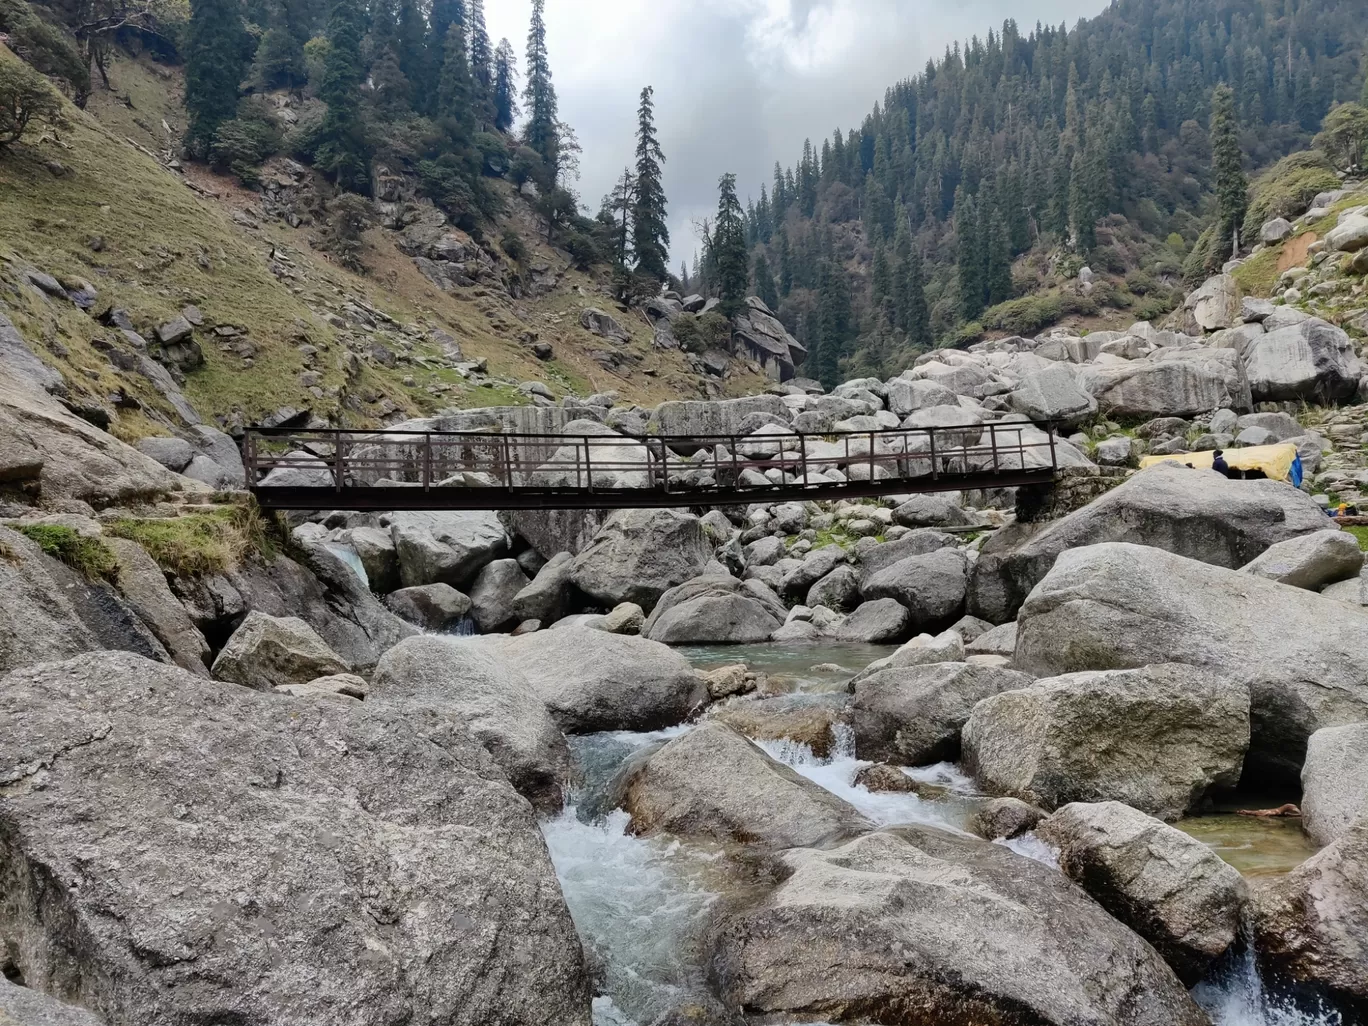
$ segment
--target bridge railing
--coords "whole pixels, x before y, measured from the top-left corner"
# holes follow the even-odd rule
[[[900,481],[911,491],[1015,484],[1053,474],[1057,466],[1055,425],[1023,422],[996,422],[802,436],[777,426],[770,435],[668,436],[575,435],[264,429],[249,430],[243,446],[249,485],[262,496],[308,493],[347,493],[417,489],[425,493],[489,492],[503,496],[632,495],[683,496],[702,493],[726,493],[729,501],[763,500],[777,491],[792,494],[864,486],[863,494],[893,490]]]

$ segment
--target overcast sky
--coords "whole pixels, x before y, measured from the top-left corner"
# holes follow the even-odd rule
[[[725,172],[736,172],[743,203],[771,179],[775,160],[792,166],[809,136],[818,144],[836,127],[857,127],[890,85],[921,70],[929,56],[940,56],[951,42],[998,27],[1012,15],[1026,32],[1038,21],[1056,24],[1099,13],[1105,0],[547,0],[548,45],[563,119],[573,126],[584,149],[579,194],[592,213],[633,155],[636,108],[642,86],[655,86],[658,131],[667,157],[665,185],[669,200],[674,267],[697,250],[690,220],[715,211],[717,180]],[[488,28],[494,40],[507,36],[523,64],[531,0],[486,0]]]

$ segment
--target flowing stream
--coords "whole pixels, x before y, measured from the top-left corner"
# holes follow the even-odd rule
[[[542,827],[573,919],[599,968],[603,994],[594,1002],[594,1026],[647,1026],[674,1007],[706,1002],[706,934],[714,907],[738,884],[722,847],[664,838],[640,838],[628,833],[628,815],[617,807],[613,783],[626,762],[688,731],[684,726],[649,734],[607,733],[569,739],[582,778],[570,807]],[[853,783],[860,769],[870,764],[857,760],[849,731],[839,734],[830,758],[817,758],[805,744],[766,741],[759,744],[771,756],[854,806],[876,825],[923,824],[961,832],[974,782],[951,764],[903,771],[918,781],[945,788],[945,798],[929,799],[913,794],[873,793]],[[892,650],[875,646],[760,646],[684,649],[694,664],[704,668],[740,662],[781,681],[783,690],[816,694],[837,692],[855,671]],[[1269,993],[1250,954],[1243,952],[1230,958],[1192,993],[1218,1026],[1346,1026],[1341,1015],[1328,1009],[1298,1007],[1293,1001]],[[1315,851],[1292,822],[1228,816],[1204,817],[1179,824],[1248,875],[1285,873]],[[1031,834],[1005,844],[1018,854],[1055,866],[1055,853]]]

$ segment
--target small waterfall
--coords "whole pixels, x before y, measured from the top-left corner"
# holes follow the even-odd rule
[[[478,635],[478,627],[473,617],[468,615],[452,623],[441,633],[445,636],[454,637],[472,637]]]
[[[1214,1026],[1345,1026],[1343,1016],[1318,1000],[1306,1001],[1270,990],[1258,968],[1252,929],[1246,920],[1241,929],[1240,950],[1231,952],[1207,978],[1193,990],[1193,997],[1211,1016]]]
[[[328,552],[335,556],[349,567],[355,574],[363,585],[369,590],[370,586],[367,572],[357,552],[352,547],[327,542],[324,547]]]

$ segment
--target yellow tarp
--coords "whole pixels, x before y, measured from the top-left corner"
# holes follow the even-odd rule
[[[1223,457],[1229,466],[1243,471],[1260,470],[1271,480],[1288,480],[1292,466],[1298,455],[1296,445],[1282,444],[1238,449],[1223,450]],[[1213,467],[1214,451],[1207,451],[1184,454],[1144,457],[1139,466],[1144,469],[1166,462],[1208,470]]]

